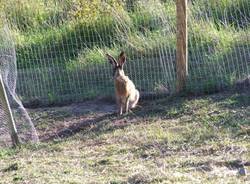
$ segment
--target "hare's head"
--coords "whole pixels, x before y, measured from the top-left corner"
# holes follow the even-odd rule
[[[118,58],[118,61],[112,56],[108,54],[106,54],[107,57],[110,63],[112,64],[113,68],[113,75],[114,77],[126,75],[124,73],[123,66],[126,61],[126,57],[124,52],[121,52]]]

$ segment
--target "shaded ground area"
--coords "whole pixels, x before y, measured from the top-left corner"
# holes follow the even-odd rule
[[[250,179],[249,173],[250,169],[250,95],[248,91],[239,93],[222,93],[206,96],[196,97],[174,97],[140,102],[140,107],[128,115],[118,117],[114,114],[115,108],[114,103],[99,101],[83,103],[60,107],[33,109],[29,111],[35,122],[42,142],[37,145],[26,145],[19,149],[0,149],[0,183],[114,183],[193,183],[248,183]]]
[[[87,126],[90,126],[99,122],[112,115],[115,111],[115,107],[114,103],[101,100],[89,101],[82,103],[76,104],[72,104],[67,106],[55,107],[44,108],[30,109],[30,114],[36,125],[37,130],[41,141],[46,141],[70,136],[78,132],[83,128]]]

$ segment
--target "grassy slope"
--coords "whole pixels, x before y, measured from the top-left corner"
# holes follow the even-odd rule
[[[150,92],[158,92],[159,86],[165,86],[172,89],[175,77],[175,4],[172,0],[165,3],[154,3],[148,1],[139,5],[135,11],[129,12],[124,8],[124,12],[117,15],[112,13],[108,16],[101,16],[95,21],[83,21],[73,18],[58,25],[54,24],[44,28],[34,26],[25,31],[13,30],[15,36],[17,49],[17,61],[19,69],[19,76],[20,82],[17,87],[17,91],[25,102],[38,102],[42,104],[51,104],[63,101],[76,101],[101,95],[107,96],[111,94],[110,89],[106,87],[109,85],[110,66],[108,66],[104,53],[109,52],[117,56],[121,50],[125,50],[128,56],[128,60],[126,69],[140,91]],[[193,5],[189,4],[190,8],[189,29],[189,76],[188,91],[192,93],[213,92],[232,85],[237,80],[249,74],[249,36],[249,14],[247,8],[249,4],[247,0],[237,0],[238,3],[230,3],[237,1],[227,0],[218,2],[196,1]],[[96,72],[100,75],[92,75]],[[207,14],[211,15],[208,20]]]
[[[250,99],[249,93],[231,94],[226,93],[194,98],[176,98],[144,102],[143,107],[132,114],[119,118],[111,115],[99,121],[94,125],[85,128],[80,132],[68,138],[48,143],[42,143],[36,146],[26,146],[17,150],[9,149],[0,151],[0,183],[127,183],[178,183],[241,183],[249,181],[249,176],[238,176],[235,160],[249,161],[250,157],[249,151],[250,147],[249,137],[250,119]],[[51,116],[50,120],[56,121],[56,116]]]

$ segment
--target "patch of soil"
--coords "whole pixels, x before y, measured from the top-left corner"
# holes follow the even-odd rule
[[[106,102],[98,101],[88,101],[83,103],[72,104],[68,106],[54,107],[41,108],[33,109],[29,109],[29,112],[32,118],[39,135],[40,141],[46,141],[50,139],[60,138],[69,136],[78,132],[84,128],[84,127],[89,126],[98,122],[114,114],[115,110],[115,104]]]

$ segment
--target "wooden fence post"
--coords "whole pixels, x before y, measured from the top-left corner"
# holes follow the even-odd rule
[[[0,101],[2,105],[3,110],[4,109],[7,116],[8,127],[9,127],[10,132],[13,146],[16,146],[20,144],[19,137],[18,139],[17,131],[13,116],[11,110],[9,102],[7,97],[7,93],[6,93],[3,80],[1,74],[0,75]]]
[[[177,0],[176,2],[177,22],[177,42],[176,65],[177,77],[177,81],[176,92],[178,93],[182,91],[185,87],[188,74],[188,48],[187,43],[188,45],[187,38],[188,40],[187,29],[187,0]]]

